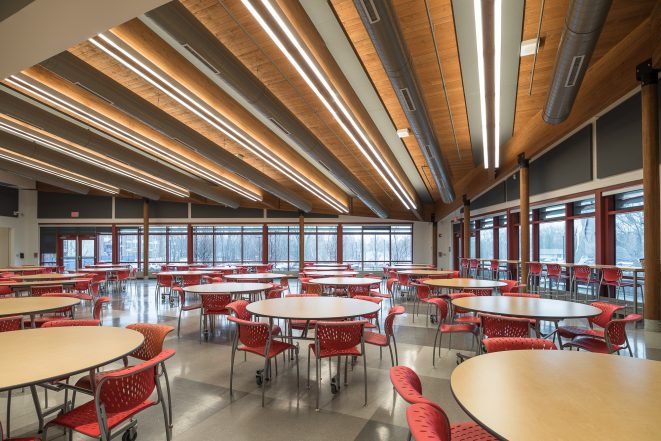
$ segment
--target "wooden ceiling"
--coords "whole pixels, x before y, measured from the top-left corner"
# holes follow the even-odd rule
[[[487,189],[499,176],[512,171],[516,154],[523,152],[529,157],[562,136],[634,87],[636,81],[622,80],[618,86],[592,97],[591,105],[580,105],[581,96],[569,123],[546,128],[539,115],[545,103],[569,0],[527,0],[525,6],[522,40],[537,37],[542,2],[540,35],[543,41],[533,68],[533,56],[525,57],[520,60],[513,138],[502,148],[503,165],[497,176],[490,175],[474,163],[451,0],[392,0],[431,122],[449,170],[458,202],[450,205],[442,204],[428,166],[414,136],[402,140],[436,205],[420,207],[416,213],[407,211],[376,171],[367,163],[358,149],[245,7],[240,0],[179,0],[182,4],[266,86],[368,189],[390,213],[390,217],[399,219],[430,218],[431,213],[447,214],[460,202],[462,193],[474,196]],[[344,189],[286,143],[154,33],[137,18],[113,29],[113,33],[140,50],[144,55],[205,100],[281,157],[338,200],[347,199]],[[313,212],[334,213],[329,206],[303,189],[268,162],[249,152],[172,99],[88,42],[81,42],[69,52],[139,96],[153,104],[258,170],[268,175],[285,188],[298,192],[312,203]],[[648,18],[657,1],[653,0],[614,0],[590,65],[605,64],[606,70],[598,73],[589,70],[582,89],[597,91],[595,83],[608,76],[619,79],[634,75],[632,61],[640,53],[630,54],[625,66],[612,63],[622,45]],[[353,0],[327,0],[395,127],[410,127],[408,122],[354,5]],[[300,16],[302,9],[298,4],[280,2],[289,19],[298,18],[293,28],[305,31],[302,37],[323,68],[359,118],[368,124],[366,130],[407,189],[413,187],[383,139],[368,122],[369,116],[353,93],[344,89],[348,84],[308,19]],[[104,103],[80,87],[75,92],[70,84],[61,86],[72,98],[103,107]],[[293,210],[292,206],[265,193],[263,204],[241,201],[242,205]],[[60,80],[41,68],[30,68],[25,74],[53,86]],[[372,212],[356,198],[351,198],[351,214],[373,216]],[[107,108],[107,115],[116,120],[127,119],[114,111]],[[167,146],[161,134],[155,132],[148,136]],[[196,154],[202,164],[222,169]],[[205,199],[192,194],[191,200],[199,202]],[[123,122],[135,128],[142,123]],[[432,29],[439,46],[434,47]],[[144,126],[145,134],[153,129]]]

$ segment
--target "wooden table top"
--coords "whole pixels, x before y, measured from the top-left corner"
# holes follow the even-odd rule
[[[98,264],[90,264],[85,266],[85,268],[99,268],[114,267],[129,268],[131,264],[119,264],[105,263],[102,263]]]
[[[79,269],[78,272],[95,273],[108,272],[129,271],[129,267],[118,267],[113,267],[91,268],[87,268]]]
[[[276,273],[247,273],[245,274],[229,274],[222,277],[229,280],[270,280],[290,277],[286,274]]]
[[[213,267],[204,268],[213,271],[238,271],[238,268],[234,266],[211,266]]]
[[[394,270],[396,271],[403,270],[428,269],[433,269],[429,267],[431,265],[421,264],[406,264],[408,265],[403,265],[385,266],[384,268],[388,270]]]
[[[254,268],[259,267],[265,267],[271,264],[267,263],[245,263],[243,264],[236,264],[237,267],[239,267]]]
[[[52,266],[25,266],[21,267],[12,267],[0,268],[0,272],[6,272],[21,273],[25,271],[38,271],[44,269],[56,269],[56,267]]]
[[[157,275],[174,276],[197,275],[205,275],[209,274],[214,271],[207,270],[201,271],[203,270],[193,270],[189,271],[183,270],[181,271],[163,271],[155,273],[153,274]]]
[[[347,270],[347,266],[345,265],[341,265],[343,266],[313,266],[305,267],[302,271],[306,273],[309,271],[340,271]]]
[[[66,285],[68,286],[80,282],[86,282],[90,279],[87,278],[83,279],[75,279],[55,280],[48,280],[28,281],[6,282],[0,282],[0,286],[8,286],[12,288],[26,288],[34,286]]]
[[[506,286],[506,284],[498,281],[464,278],[455,278],[453,279],[433,279],[424,281],[425,284],[436,287],[456,288],[460,289],[469,288],[493,288]]]
[[[68,307],[78,305],[81,299],[66,297],[17,297],[15,298],[4,298],[0,299],[0,317],[6,317],[16,315],[28,315],[49,312]]]
[[[327,263],[316,263],[307,267],[304,267],[304,269],[310,267],[314,266],[321,267],[334,267],[341,266],[348,267],[346,266],[350,264],[346,264],[339,262],[331,262]]]
[[[141,333],[129,329],[104,326],[102,327],[71,327],[32,329],[0,333],[0,345],[3,355],[0,359],[0,390],[4,390],[27,386],[90,370],[119,359],[132,352],[143,344],[144,338]]]
[[[369,278],[347,277],[323,277],[321,278],[313,279],[308,282],[309,283],[325,285],[341,286],[358,285],[368,285],[380,283],[380,280]]]
[[[247,310],[255,315],[264,317],[290,319],[309,320],[331,320],[357,317],[374,313],[380,309],[380,305],[375,303],[363,300],[334,297],[291,297],[287,298],[269,299],[251,303],[247,306]]]
[[[62,274],[58,273],[46,273],[42,274],[28,275],[16,276],[25,281],[42,280],[60,280],[84,277],[89,275],[85,273],[66,273]]]
[[[470,311],[502,315],[506,316],[545,319],[585,318],[599,315],[602,311],[595,307],[579,303],[560,300],[535,298],[496,296],[477,296],[471,297],[460,298],[452,300],[453,305]]]
[[[316,271],[306,271],[305,274],[306,277],[343,277],[359,275],[357,271],[339,270],[318,270]]]
[[[221,294],[225,293],[229,294],[262,292],[272,288],[272,285],[267,283],[253,283],[231,282],[225,282],[221,283],[214,283],[188,286],[183,288],[185,292],[188,292],[198,294]]]
[[[442,276],[452,275],[455,271],[438,270],[416,269],[412,269],[414,270],[409,270],[397,271],[398,274],[412,275],[429,276],[437,275]]]
[[[659,440],[658,420],[661,407],[661,362],[620,356],[573,351],[505,351],[471,358],[454,369],[451,378],[451,389],[460,406],[475,420],[503,439],[511,441],[608,440]]]

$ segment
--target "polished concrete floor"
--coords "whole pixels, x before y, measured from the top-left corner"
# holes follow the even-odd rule
[[[288,361],[284,368],[280,357],[279,375],[266,386],[266,406],[261,408],[261,388],[255,383],[255,371],[263,366],[263,358],[248,355],[246,362],[240,355],[236,363],[233,396],[229,394],[230,346],[230,327],[224,319],[220,321],[209,341],[199,343],[199,313],[191,312],[183,320],[181,338],[177,338],[175,330],[166,341],[164,346],[176,349],[177,353],[167,364],[173,393],[174,419],[173,440],[197,441],[229,439],[238,441],[259,439],[296,441],[301,440],[405,440],[407,435],[404,400],[394,396],[389,377],[390,359],[386,350],[381,361],[378,348],[367,347],[368,406],[363,406],[363,378],[362,361],[349,376],[349,384],[336,395],[331,394],[327,364],[324,364],[319,413],[314,406],[316,389],[313,382],[309,391],[305,386],[307,351],[302,349],[300,359],[301,372],[300,395],[296,394],[296,367]],[[470,352],[470,339],[458,337],[453,338],[453,349],[449,350],[445,339],[441,359],[432,367],[432,347],[435,329],[432,325],[427,326],[422,307],[421,314],[413,319],[412,313],[400,316],[395,323],[400,364],[411,367],[421,376],[424,394],[444,408],[453,423],[470,420],[452,398],[449,379],[456,364],[456,351]],[[159,323],[177,326],[178,309],[154,297],[154,281],[147,283],[139,281],[121,294],[114,294],[112,304],[104,312],[103,326],[123,326],[136,322]],[[34,410],[28,390],[14,392],[12,403],[12,436],[33,433],[36,427]],[[137,416],[138,440],[165,440],[161,407],[153,407]],[[630,335],[636,357],[661,360],[661,335],[632,329]],[[5,423],[6,395],[0,394],[1,420]],[[60,430],[50,430],[48,439],[64,439]],[[50,405],[63,398],[52,393],[49,397]],[[91,315],[87,306],[77,316],[82,317]],[[74,435],[75,440],[87,438]],[[292,293],[298,288],[293,282]]]

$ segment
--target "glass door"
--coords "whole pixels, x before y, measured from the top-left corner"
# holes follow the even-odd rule
[[[74,271],[77,269],[78,253],[77,238],[64,238],[60,239],[61,247],[60,245],[61,255],[61,263],[66,271]]]
[[[94,238],[80,236],[78,237],[79,245],[79,268],[85,268],[89,265],[93,265],[95,262],[95,254],[96,250],[95,243],[96,242]]]
[[[59,236],[58,259],[59,265],[62,265],[66,271],[75,271],[84,268],[88,265],[93,265],[96,261],[96,240],[94,236]]]

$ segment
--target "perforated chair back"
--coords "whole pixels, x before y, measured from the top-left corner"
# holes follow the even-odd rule
[[[221,313],[225,310],[227,305],[231,302],[231,295],[227,293],[222,293],[218,294],[201,294],[201,303],[202,307],[205,312],[217,313]]]
[[[402,314],[406,311],[404,306],[395,306],[390,309],[384,321],[384,328],[385,334],[388,338],[388,339],[394,335],[394,321],[397,316]]]
[[[94,326],[100,326],[101,324],[100,320],[88,319],[77,319],[75,320],[56,320],[48,321],[42,324],[41,328],[61,327]]]
[[[451,427],[447,415],[437,406],[427,403],[418,403],[408,407],[406,411],[408,425],[414,439],[422,441],[451,441]]]
[[[620,346],[628,344],[626,329],[626,325],[631,322],[636,322],[642,320],[642,316],[638,314],[630,314],[622,319],[614,319],[609,322],[605,329],[606,342],[610,345],[615,345]]]
[[[478,315],[481,321],[481,330],[483,338],[508,337],[520,337],[524,338],[530,336],[530,321],[525,318],[521,318],[507,317],[489,314],[484,314],[482,313]]]
[[[590,305],[599,309],[603,312],[602,313],[594,317],[587,318],[591,324],[595,324],[601,327],[601,328],[605,328],[611,320],[616,311],[624,309],[624,306],[603,302],[592,302]]]
[[[333,354],[340,353],[356,347],[361,344],[363,337],[363,330],[367,321],[363,320],[357,321],[345,321],[341,322],[327,321],[320,321],[315,324],[315,343],[319,351],[317,353],[320,357],[324,354]]]
[[[357,296],[369,296],[370,286],[371,285],[349,285],[348,288],[348,293],[349,297],[353,298]]]
[[[534,262],[530,262],[528,265],[529,275],[539,276],[542,272],[542,265],[539,263]]]
[[[238,341],[248,347],[265,347],[267,344],[271,336],[271,330],[268,324],[261,322],[254,322],[230,316],[228,319],[236,324],[238,328]]]
[[[63,285],[50,285],[46,286],[33,286],[30,288],[31,296],[36,297],[41,296],[48,293],[60,293],[64,292]]]
[[[555,350],[557,349],[555,345],[552,341],[546,339],[540,338],[503,337],[485,339],[483,343],[487,353],[515,350]]]
[[[142,360],[148,360],[152,359],[162,352],[164,341],[167,335],[174,330],[174,327],[166,325],[141,323],[127,325],[126,328],[140,332],[144,337],[144,342],[142,346],[131,353],[132,357]]]
[[[466,293],[470,293],[476,296],[491,296],[493,293],[493,289],[489,288],[467,288],[463,290]]]
[[[93,318],[96,320],[101,320],[103,305],[111,302],[111,298],[107,296],[103,296],[96,299],[94,303],[93,312]]]
[[[6,317],[0,317],[0,332],[6,332],[15,331],[23,329],[23,318],[20,316],[10,316]]]
[[[228,304],[226,307],[235,317],[244,320],[251,320],[252,314],[247,310],[247,306],[249,302],[245,300],[237,300]]]

